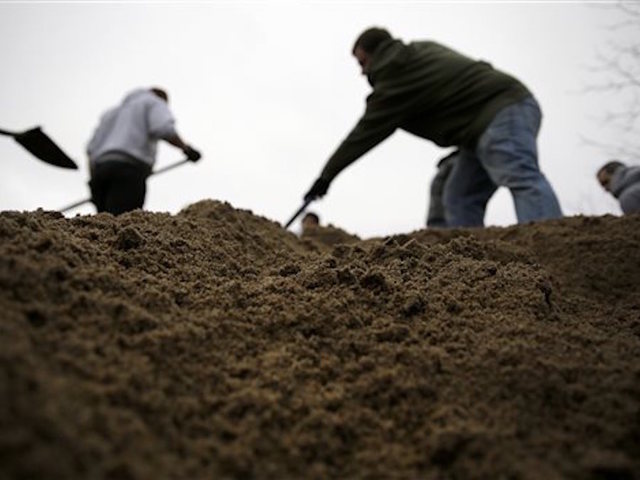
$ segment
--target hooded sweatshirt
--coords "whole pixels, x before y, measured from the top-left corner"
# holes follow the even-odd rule
[[[611,193],[619,200],[621,208],[624,214],[640,213],[640,166],[634,166],[630,167],[620,167],[612,174],[610,187]]]
[[[92,165],[99,162],[108,153],[124,153],[152,167],[155,162],[158,140],[168,138],[176,134],[175,121],[168,107],[166,102],[147,89],[137,89],[128,94],[120,104],[104,113],[87,147],[87,152]]]
[[[398,128],[432,141],[441,147],[458,146],[474,148],[477,141],[499,110],[531,95],[527,88],[515,78],[494,69],[486,62],[473,60],[435,42],[425,41],[406,44],[396,39],[390,39],[381,43],[371,56],[369,79],[374,91],[367,97],[365,113],[328,161],[321,176],[330,181],[342,170],[389,136]]]

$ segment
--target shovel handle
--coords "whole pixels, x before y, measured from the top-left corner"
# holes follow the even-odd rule
[[[182,160],[166,166],[154,171],[150,174],[150,176],[159,174],[167,171],[189,162],[191,162],[192,161],[187,158],[186,158]]]
[[[0,130],[0,134],[10,136],[15,136],[19,134],[15,132],[11,132],[1,129]]]
[[[86,198],[88,199],[81,200],[67,206],[59,210],[59,211],[63,213],[85,204],[90,203],[92,199],[90,198]]]
[[[309,200],[305,200],[303,204],[295,213],[291,218],[286,224],[284,228],[287,229],[295,220],[308,206],[312,201],[310,198]]]

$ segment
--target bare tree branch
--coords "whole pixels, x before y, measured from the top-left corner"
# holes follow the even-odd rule
[[[607,27],[613,37],[602,50],[595,54],[595,65],[586,68],[594,77],[593,81],[582,89],[582,93],[596,95],[603,97],[603,104],[610,106],[605,108],[600,119],[602,128],[620,132],[622,138],[640,130],[640,34],[640,1],[628,2],[620,1],[615,4],[603,7],[617,10],[623,19]],[[610,145],[591,139],[582,138],[586,144],[607,152],[611,156],[640,158],[640,134],[633,139],[618,145]]]
[[[603,152],[606,157],[612,159],[636,159],[640,158],[640,147],[637,145],[614,145],[603,142],[582,136],[581,139],[584,144],[598,150],[598,151]]]

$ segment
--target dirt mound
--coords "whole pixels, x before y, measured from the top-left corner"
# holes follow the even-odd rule
[[[317,226],[314,228],[307,228],[302,231],[301,237],[310,248],[316,250],[320,250],[324,247],[332,247],[341,244],[349,244],[359,242],[360,238],[330,224],[326,226]]]
[[[631,479],[640,477],[640,217],[573,218],[525,226],[480,230],[428,231],[325,247],[298,239],[275,223],[219,202],[207,201],[190,206],[177,215],[135,212],[116,218],[103,214],[66,219],[54,212],[0,212],[0,394],[0,478],[98,478],[121,479],[178,478],[396,478]]]

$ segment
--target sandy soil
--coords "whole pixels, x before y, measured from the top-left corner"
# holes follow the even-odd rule
[[[0,212],[0,479],[285,479],[289,478],[554,479],[640,479],[640,217],[573,218],[519,227],[445,231],[431,230],[330,246],[293,236],[277,224],[218,202],[205,200],[175,215],[135,212],[117,218],[104,214],[66,219],[53,212]]]

